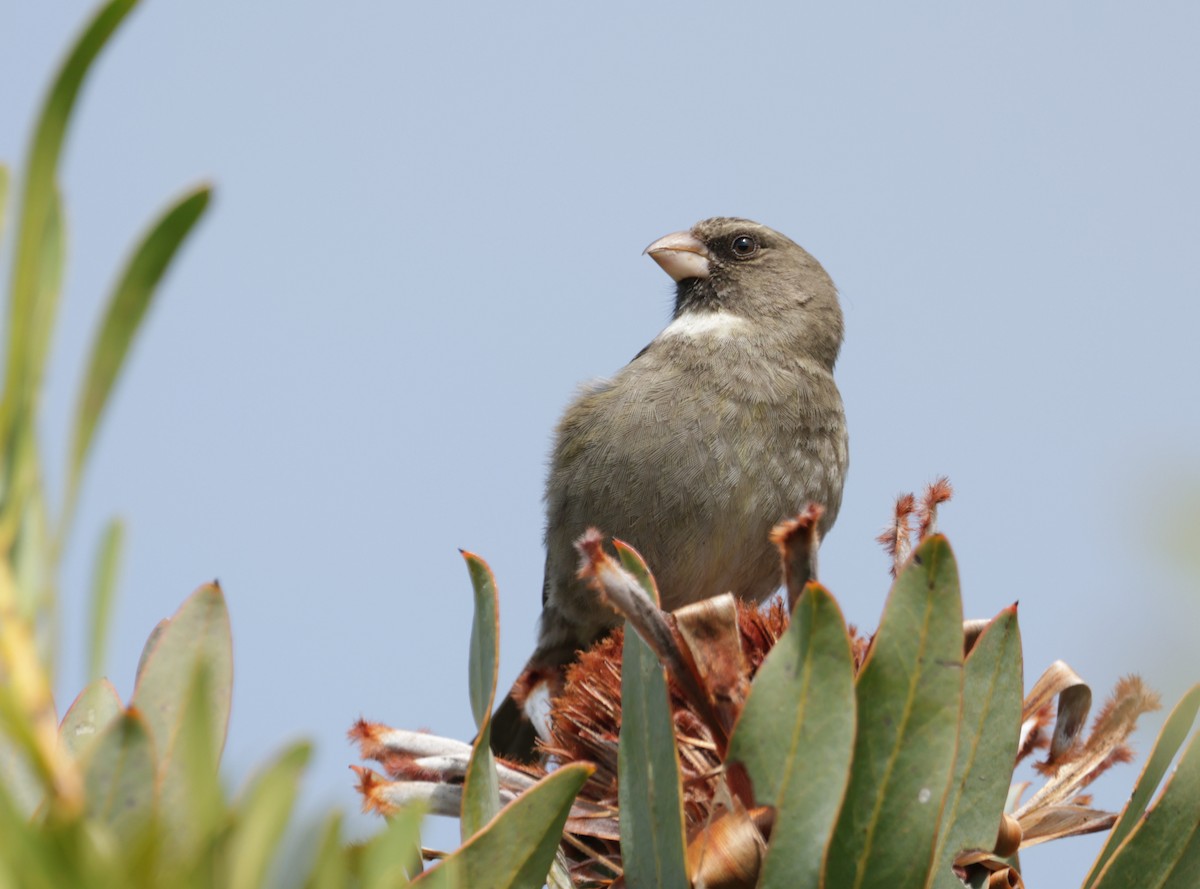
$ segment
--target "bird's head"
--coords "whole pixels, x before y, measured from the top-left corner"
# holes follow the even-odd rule
[[[690,230],[673,233],[657,240],[644,250],[678,283],[674,319],[727,319],[733,327],[744,320],[760,334],[790,340],[799,339],[802,349],[832,368],[841,346],[843,327],[842,315],[834,284],[819,262],[792,240],[766,226],[742,218],[714,217],[697,223]]]

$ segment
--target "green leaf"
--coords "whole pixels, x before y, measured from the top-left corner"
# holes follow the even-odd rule
[[[574,763],[556,769],[505,807],[492,822],[437,866],[425,872],[414,884],[424,887],[445,884],[482,889],[534,889],[543,885],[562,835],[562,831],[576,795],[595,769],[590,764]]]
[[[961,881],[953,874],[952,863],[957,854],[968,849],[991,851],[995,845],[1011,782],[1019,740],[1023,695],[1022,653],[1016,606],[1005,609],[988,625],[972,649],[964,664],[963,709],[954,771],[944,809],[935,860],[937,864],[934,885],[942,889],[961,889]]]
[[[7,713],[0,712],[0,810],[10,806],[20,814],[20,820],[24,821],[31,816],[45,797],[46,784],[31,765],[26,754],[26,744],[9,737]],[[0,846],[0,860],[3,859],[3,846]],[[0,822],[0,835],[5,828]]]
[[[204,666],[209,682],[208,711],[213,740],[218,751],[223,746],[229,719],[232,678],[232,641],[228,613],[222,592],[216,583],[203,585],[187,598],[174,616],[156,629],[157,634],[144,656],[131,701],[146,717],[160,754],[160,763],[165,764],[174,756],[184,724],[189,691],[197,669]]]
[[[91,681],[76,698],[65,715],[59,728],[59,744],[78,760],[83,757],[109,725],[122,714],[122,707],[120,699],[113,685],[106,678]]]
[[[54,651],[58,629],[53,586],[47,580],[47,519],[37,441],[37,426],[35,412],[43,362],[15,382],[23,387],[19,393],[5,386],[5,406],[10,395],[14,398],[12,423],[4,428],[10,437],[0,441],[8,487],[0,516],[0,540],[14,537],[10,556],[22,613],[52,638],[39,640],[39,649],[47,665],[54,662]],[[52,191],[49,211],[39,253],[40,271],[29,348],[39,355],[46,351],[50,329],[46,322],[58,300],[61,288],[63,257],[62,215],[57,189]]]
[[[310,744],[301,742],[291,746],[270,766],[256,778],[247,789],[236,808],[234,832],[230,840],[228,886],[232,889],[257,889],[264,884],[267,870],[288,822],[297,793],[299,780],[311,754]]]
[[[9,442],[13,425],[32,399],[33,381],[40,377],[49,330],[53,324],[53,308],[38,304],[47,289],[42,279],[46,269],[43,253],[45,240],[57,200],[55,193],[56,172],[73,107],[93,62],[137,0],[112,0],[97,11],[64,60],[42,106],[27,157],[11,283],[4,401],[0,408],[0,441]]]
[[[811,582],[797,602],[789,628],[772,649],[759,670],[731,738],[728,760],[743,763],[752,781],[756,803],[776,807],[776,818],[759,883],[759,887],[819,887],[822,857],[833,829],[849,779],[855,731],[854,664],[848,632],[837,603],[825,588]]]
[[[825,885],[846,889],[894,889],[925,886],[931,868],[935,837],[954,762],[962,696],[963,662],[962,612],[956,563],[944,537],[934,534],[921,544],[891,590],[881,624],[856,684],[858,726],[850,784],[827,857]]]
[[[53,645],[47,635],[54,637],[58,631],[58,616],[53,609],[55,599],[49,573],[54,567],[47,561],[48,541],[46,508],[41,479],[34,423],[22,423],[13,431],[16,437],[11,455],[4,455],[0,460],[11,457],[9,464],[14,488],[9,499],[5,500],[0,519],[0,540],[12,540],[9,556],[20,616],[33,625],[37,638],[37,649],[47,670],[53,666]]]
[[[185,854],[201,849],[216,833],[225,816],[226,807],[219,773],[220,743],[212,724],[214,708],[212,682],[207,664],[200,660],[195,667],[185,694],[176,742],[159,773],[159,797],[163,820],[175,850]]]
[[[1199,733],[1192,738],[1155,806],[1140,819],[1111,856],[1094,883],[1095,889],[1124,889],[1135,886],[1139,889],[1193,889],[1200,877],[1200,737]]]
[[[475,608],[470,641],[469,676],[469,687],[472,710],[477,728],[482,728],[491,713],[497,680],[498,666],[498,593],[493,574],[485,561],[472,553],[463,551],[473,587]]]
[[[146,721],[136,709],[130,708],[113,720],[92,746],[84,766],[85,808],[87,816],[110,826],[122,842],[128,842],[138,836],[152,820],[155,804],[155,778],[156,768],[154,744]]]
[[[0,164],[0,244],[2,244],[5,232],[5,226],[7,219],[7,210],[10,179],[10,172],[6,164]]]
[[[210,200],[211,189],[206,185],[192,190],[179,199],[153,224],[135,249],[111,295],[100,327],[94,340],[75,415],[68,471],[68,482],[60,535],[65,536],[78,496],[80,479],[86,458],[109,396],[158,285],[182,243],[204,212]]]
[[[461,837],[465,841],[490,821],[500,809],[499,785],[495,762],[490,745],[490,715],[493,707],[499,663],[498,641],[498,593],[493,574],[485,561],[473,554],[463,551],[474,590],[475,605],[469,652],[469,683],[471,706],[478,731],[465,775],[460,820]]]
[[[1153,750],[1140,775],[1130,799],[1121,814],[1083,885],[1083,889],[1091,889],[1109,860],[1141,820],[1146,809],[1172,761],[1191,730],[1200,706],[1200,684],[1189,690],[1175,707],[1161,729]],[[1200,798],[1195,803],[1200,808]]]
[[[9,618],[0,627],[0,643],[6,663],[7,678],[0,682],[0,770],[0,778],[18,805],[41,800],[46,792],[58,797],[59,771],[52,759],[53,745],[46,743],[45,729],[57,722],[47,678],[33,650],[31,629],[25,620]],[[22,681],[12,681],[15,674]]]
[[[135,672],[135,686],[140,681],[150,656],[157,645],[160,637],[170,623],[170,618],[162,618],[152,629],[143,646]]]
[[[15,797],[4,773],[0,772],[4,779],[0,786],[0,885],[5,889],[21,886],[22,882],[18,877],[31,869],[26,863],[28,858],[37,856],[43,850],[38,846],[45,833],[30,817],[32,807],[26,807],[23,802]],[[4,749],[7,739],[0,732],[0,763],[4,764]]]
[[[93,681],[102,676],[105,659],[118,571],[123,548],[124,534],[124,523],[114,518],[106,525],[93,575],[91,602],[91,613],[89,621],[89,679]]]
[[[51,191],[44,232],[40,240],[38,286],[34,309],[30,348],[31,352],[31,363],[28,369],[27,383],[30,389],[29,398],[32,403],[37,398],[49,349],[58,304],[61,296],[66,253],[64,216],[61,195],[58,188],[54,187]]]
[[[657,657],[626,622],[622,660],[622,711],[618,750],[620,826],[622,861],[626,883],[632,887],[689,887],[685,863],[686,845],[681,790],[681,775],[665,672]],[[619,542],[613,542],[623,565],[657,602],[658,597],[652,576],[637,551]]]
[[[363,889],[387,889],[405,885],[421,873],[422,867],[420,840],[420,827],[427,810],[422,805],[409,805],[389,817],[386,829],[372,838],[363,850],[361,871]]]
[[[344,889],[351,885],[351,873],[349,869],[347,853],[343,848],[342,829],[343,817],[341,811],[334,811],[327,816],[320,830],[318,838],[315,843],[315,854],[309,870],[308,877],[304,884],[305,889]],[[370,889],[369,884],[363,882],[364,889]]]
[[[656,583],[649,568],[638,551],[631,546],[618,539],[614,539],[612,542],[623,568],[633,576],[656,604],[660,604],[660,599]]]

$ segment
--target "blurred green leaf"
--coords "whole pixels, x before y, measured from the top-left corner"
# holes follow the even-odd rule
[[[6,799],[13,809],[19,811],[24,819],[30,817],[45,796],[45,785],[31,766],[22,745],[10,738],[4,724],[5,720],[0,716],[0,799]],[[5,828],[0,822],[0,836]]]
[[[499,663],[498,642],[498,593],[494,577],[486,562],[474,554],[463,551],[474,591],[474,610],[469,653],[469,688],[472,711],[478,731],[464,780],[460,822],[461,834],[464,841],[477,832],[500,811],[499,786],[494,757],[490,747],[490,719],[495,693]]]
[[[136,709],[130,708],[113,720],[94,743],[84,763],[85,803],[87,816],[110,826],[121,841],[127,843],[142,833],[153,818],[155,807],[155,749],[146,720]]]
[[[234,832],[230,840],[228,886],[232,889],[257,889],[265,884],[266,874],[294,807],[300,777],[311,755],[310,745],[302,742],[292,745],[272,764],[252,781],[236,807]]]
[[[170,623],[170,618],[163,618],[153,627],[144,644],[139,659],[135,673],[135,686],[140,681],[148,660],[162,634]]]
[[[185,722],[186,692],[201,664],[207,672],[209,685],[209,722],[216,747],[220,751],[225,739],[230,711],[232,676],[232,641],[228,613],[220,587],[214,583],[202,586],[186,599],[174,616],[156,628],[157,636],[144,658],[131,701],[145,714],[164,766],[174,756]]]
[[[825,884],[840,889],[892,889],[924,886],[932,866],[934,841],[954,762],[963,684],[962,610],[956,562],[943,536],[932,535],[920,545],[894,585],[887,602],[881,624],[856,684],[858,726],[850,784],[827,857]]]
[[[31,847],[36,843],[36,830],[25,807],[11,797],[7,783],[0,783],[0,885],[6,889],[21,886],[18,875],[31,869],[22,862],[22,857],[30,854]],[[5,740],[0,734],[0,755],[4,754],[2,747]],[[4,762],[0,758],[0,766]]]
[[[78,496],[80,479],[88,452],[109,396],[158,285],[182,243],[204,212],[210,200],[211,188],[206,185],[192,190],[179,199],[156,220],[135,249],[111,295],[99,330],[94,340],[79,397],[72,434],[67,488],[60,537],[65,537]]]
[[[426,812],[425,806],[409,805],[389,817],[386,828],[371,839],[362,852],[361,876],[363,889],[386,889],[408,885],[409,880],[420,874],[422,870],[420,839],[420,827]]]
[[[107,642],[111,624],[112,607],[115,596],[116,580],[123,549],[124,533],[124,523],[114,518],[106,525],[93,575],[89,629],[88,675],[91,682],[102,676],[107,650]]]
[[[315,844],[315,852],[308,877],[304,883],[305,889],[347,889],[351,884],[351,874],[348,863],[349,859],[343,847],[342,828],[343,817],[341,812],[335,810],[327,816],[322,826]],[[364,880],[363,885],[364,889],[368,889],[369,885]]]
[[[10,678],[16,670],[6,663],[10,672],[0,684],[0,735],[5,741],[4,752],[13,757],[16,764],[2,776],[19,801],[34,798],[40,800],[45,793],[56,790],[55,766],[43,741],[45,737],[39,730],[44,720],[54,718],[53,712],[31,711],[29,706],[38,707],[46,693],[45,704],[54,705],[46,689],[17,688],[19,684]],[[24,621],[8,620],[0,626],[4,635],[21,637],[16,640],[17,646],[27,652],[32,650],[32,643],[28,636],[28,626]],[[44,674],[34,675],[33,671],[41,669],[35,663],[25,678],[27,685],[40,685],[47,680]],[[12,639],[2,639],[0,643],[6,662],[12,660]],[[18,656],[18,668],[27,669],[28,665],[19,663],[26,657]]]
[[[1192,889],[1200,883],[1200,773],[1200,733],[1192,738],[1155,806],[1140,819],[1113,853],[1093,884],[1098,889],[1127,889],[1131,887],[1160,887],[1164,889]]]
[[[177,738],[171,754],[162,765],[159,776],[159,795],[164,824],[176,850],[191,854],[215,834],[225,815],[226,806],[219,773],[220,743],[212,724],[214,708],[212,682],[206,662],[200,661],[196,665],[186,689]]]
[[[991,851],[995,845],[1012,777],[1012,764],[1016,761],[1023,699],[1023,661],[1016,606],[1005,609],[986,627],[964,663],[963,710],[954,771],[944,809],[938,839],[934,885],[942,889],[960,889],[961,881],[953,874],[952,863],[958,853],[967,849]]]
[[[89,683],[77,696],[65,715],[59,728],[59,743],[78,760],[82,758],[110,724],[122,714],[122,705],[116,689],[107,679],[97,679]]]
[[[84,861],[81,848],[90,851],[94,844],[84,845],[82,841],[91,840],[101,833],[96,826],[75,818],[64,821],[38,818],[34,820],[12,807],[9,800],[0,791],[0,879],[7,877],[0,885],[33,889],[104,887],[118,884],[114,881],[105,882],[109,869],[104,867],[104,860],[93,854],[90,861]],[[106,837],[112,847],[111,837]]]
[[[536,889],[543,885],[562,835],[562,831],[574,799],[595,768],[589,764],[574,763],[557,768],[504,808],[497,817],[465,844],[413,882],[425,888],[448,879],[451,885],[483,889]]]
[[[731,738],[728,761],[744,763],[753,785],[756,803],[776,807],[776,816],[759,883],[759,887],[819,887],[823,852],[831,836],[849,777],[855,730],[854,663],[846,624],[834,598],[821,585],[810,583],[796,604],[788,631],[779,639],[760,668]]]
[[[652,650],[626,623],[622,659],[621,724],[618,749],[620,828],[623,871],[628,886],[689,887],[685,863],[686,843],[681,792],[681,773],[664,668]],[[613,541],[623,566],[633,574],[648,594],[658,601],[656,586],[643,558],[628,545]]]
[[[1200,684],[1189,690],[1172,711],[1161,730],[1151,754],[1142,770],[1130,799],[1110,832],[1106,842],[1083,885],[1083,889],[1089,889],[1094,885],[1108,861],[1140,822],[1146,809],[1172,761],[1191,730],[1200,706]],[[1200,797],[1196,797],[1195,806],[1200,809]]]
[[[27,391],[19,394],[19,405],[15,406],[12,425],[5,427],[10,437],[0,441],[9,486],[0,517],[0,540],[12,540],[11,559],[22,613],[35,623],[35,628],[40,635],[38,648],[47,664],[51,663],[57,632],[53,588],[47,575],[47,541],[46,514],[38,449],[35,411],[43,361],[39,360],[34,368],[28,368]],[[45,318],[52,313],[60,295],[63,261],[62,213],[57,190],[53,188],[39,252],[40,271],[30,338],[34,355],[42,355],[48,347],[49,328]],[[5,398],[10,394],[6,385]],[[50,620],[38,620],[41,615]]]
[[[37,648],[45,666],[49,667],[54,648],[53,639],[57,631],[55,624],[57,616],[51,612],[55,602],[46,559],[48,548],[47,517],[40,479],[40,467],[32,425],[22,425],[16,432],[11,467],[15,474],[13,497],[4,503],[4,515],[0,522],[6,529],[0,532],[0,539],[12,539],[9,553],[21,617],[29,621],[36,634]]]
[[[46,339],[53,324],[53,310],[38,304],[46,289],[42,279],[46,266],[43,253],[47,233],[56,205],[55,186],[56,172],[71,113],[80,90],[94,60],[135,3],[135,0],[112,0],[97,11],[64,60],[42,106],[26,161],[15,253],[12,265],[4,400],[0,406],[0,441],[10,441],[14,421],[28,406],[33,394],[33,382],[40,377]]]
[[[8,198],[9,194],[10,174],[8,167],[4,164],[0,164],[0,245],[2,245],[5,233],[5,227],[7,220]]]

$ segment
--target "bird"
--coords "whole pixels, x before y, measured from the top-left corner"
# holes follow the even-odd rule
[[[843,340],[844,322],[836,287],[822,265],[802,247],[772,228],[738,217],[713,217],[654,241],[643,251],[675,281],[674,309],[669,324],[616,375],[585,387],[566,409],[556,429],[545,492],[545,573],[536,648],[518,682],[493,716],[490,741],[496,754],[521,761],[532,757],[535,735],[525,699],[533,678],[561,673],[580,653],[616,626],[620,619],[577,574],[580,560],[573,543],[593,526],[637,548],[656,578],[662,608],[668,611],[727,591],[756,604],[770,597],[783,581],[778,553],[768,537],[772,526],[815,502],[824,507],[817,538],[823,540],[838,515],[848,464],[848,437],[842,400],[833,375]]]

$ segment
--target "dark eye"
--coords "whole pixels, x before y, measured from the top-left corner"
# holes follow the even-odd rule
[[[757,240],[752,236],[743,234],[735,237],[731,243],[731,249],[735,256],[739,258],[747,258],[753,255],[758,251],[759,247]]]

